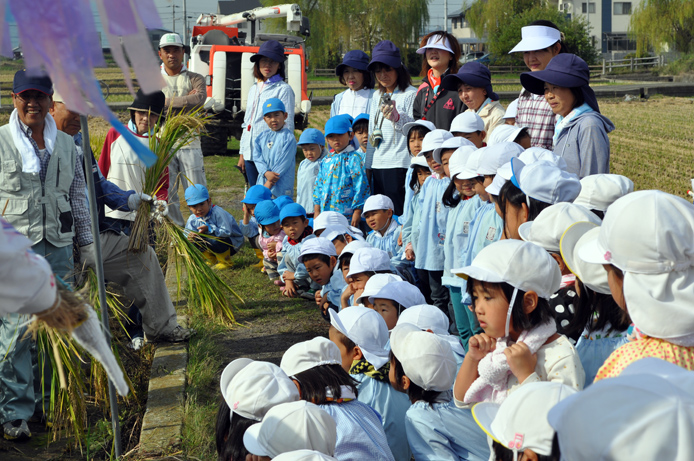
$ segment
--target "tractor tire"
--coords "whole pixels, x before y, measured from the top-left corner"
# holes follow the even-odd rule
[[[228,133],[226,127],[211,123],[206,126],[207,134],[201,137],[201,145],[203,156],[218,155],[227,155],[227,143]]]

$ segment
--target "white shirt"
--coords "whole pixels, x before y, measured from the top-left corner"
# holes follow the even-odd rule
[[[364,87],[363,89],[356,91],[349,89],[345,91],[339,109],[339,114],[347,114],[354,118],[361,114],[366,112],[367,107],[371,90]]]

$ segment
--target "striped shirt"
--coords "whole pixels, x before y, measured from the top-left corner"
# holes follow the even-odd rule
[[[542,95],[536,95],[531,93],[524,89],[518,98],[518,102],[516,120],[516,125],[522,127],[527,127],[531,138],[531,146],[544,148],[549,150],[553,150],[553,141],[554,129],[556,122],[556,117],[551,108]]]
[[[413,114],[413,105],[417,92],[415,86],[410,86],[404,91],[396,90],[392,93],[391,97],[401,118],[396,123],[383,119],[380,107],[381,94],[380,90],[375,91],[372,97],[372,102],[370,106],[369,135],[373,135],[375,128],[381,128],[383,139],[378,148],[374,148],[370,142],[367,147],[365,169],[377,169],[410,168],[410,156],[407,146],[407,138],[401,133],[405,123],[414,121]],[[378,126],[374,125],[378,120]]]

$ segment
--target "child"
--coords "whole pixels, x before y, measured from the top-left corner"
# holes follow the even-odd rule
[[[360,298],[364,289],[365,285],[369,278],[378,273],[392,273],[390,259],[388,255],[385,251],[374,248],[369,245],[368,247],[355,249],[349,261],[349,269],[346,279],[348,286],[343,292],[341,296],[341,302],[342,308],[348,307],[352,305],[351,301]],[[352,242],[349,246],[356,242]]]
[[[348,275],[350,267],[351,259],[355,251],[361,248],[372,248],[370,244],[363,240],[354,240],[345,246],[340,253],[338,260],[338,266],[346,284],[342,291],[343,295],[346,290],[351,290],[349,283]],[[351,292],[343,299],[341,294],[340,310],[344,307],[354,305],[355,297],[354,299]]]
[[[243,235],[248,241],[250,246],[253,248],[260,262],[253,267],[265,267],[263,262],[264,256],[262,250],[258,242],[259,230],[259,226],[254,216],[254,209],[257,204],[262,201],[271,199],[272,192],[267,188],[261,185],[254,185],[249,188],[242,202],[243,216],[242,222],[239,225]]]
[[[403,251],[402,258],[412,262],[416,253],[416,244],[418,240],[421,215],[420,201],[418,195],[426,179],[430,177],[432,173],[424,157],[412,157],[409,174],[411,178],[409,182],[408,190],[414,193],[409,201],[406,202],[407,218],[404,222],[401,236]]]
[[[464,137],[473,143],[478,149],[486,146],[484,140],[487,134],[484,127],[484,121],[473,111],[466,111],[456,116],[452,123],[450,132],[456,137]]]
[[[330,314],[331,326],[329,332],[330,340],[339,348],[342,359],[342,368],[346,371],[357,381],[358,401],[368,405],[381,415],[383,428],[395,460],[409,461],[412,455],[408,447],[404,421],[405,414],[410,405],[406,395],[397,391],[390,385],[388,377],[389,373],[388,344],[389,338],[388,329],[382,318],[371,309],[361,306],[353,306],[338,313],[331,309]]]
[[[382,274],[376,274],[369,278],[365,285],[360,297],[355,299],[355,305],[361,305],[373,309],[374,307],[369,298],[379,293],[383,287],[394,282],[398,282],[404,280],[399,275],[387,273]]]
[[[314,218],[314,224],[313,224],[315,236],[320,236],[325,229],[330,226],[335,225],[347,227],[355,238],[359,239],[363,239],[363,234],[359,228],[350,225],[348,219],[343,214],[333,211],[324,211],[319,216]]]
[[[354,138],[358,146],[356,151],[364,162],[365,160],[369,134],[368,130],[369,122],[369,113],[362,113],[357,116],[352,123],[352,127],[354,134]]]
[[[418,120],[404,124],[403,133],[407,139],[407,148],[411,158],[411,164],[406,174],[405,185],[405,203],[403,215],[399,218],[401,223],[405,223],[410,215],[410,210],[412,206],[414,192],[412,188],[413,178],[415,172],[412,168],[412,159],[417,158],[422,148],[422,143],[425,135],[436,128],[432,122],[424,120]],[[425,162],[424,167],[431,175],[431,172]]]
[[[303,131],[299,139],[298,145],[304,153],[305,159],[301,161],[297,173],[297,188],[296,203],[298,203],[308,210],[313,210],[313,193],[316,180],[319,172],[321,161],[326,156],[325,145],[325,139],[322,133],[318,129],[310,128]],[[308,215],[313,217],[313,212]]]
[[[281,196],[276,198],[272,200],[273,202],[277,207],[280,211],[288,204],[295,203],[290,196],[284,195]]]
[[[518,103],[518,98],[509,103],[507,107],[503,119],[505,124],[512,126],[516,124],[516,120]]]
[[[367,224],[372,230],[367,236],[366,241],[376,248],[386,251],[391,259],[393,266],[409,266],[408,262],[402,260],[402,246],[398,242],[402,227],[393,216],[393,202],[388,196],[382,195],[372,195],[365,201],[363,214]]]
[[[300,263],[304,265],[313,282],[322,287],[322,291],[316,291],[315,296],[315,300],[320,309],[322,315],[327,321],[329,319],[327,310],[331,307],[339,308],[340,304],[340,296],[345,285],[342,275],[337,267],[337,254],[334,246],[328,239],[321,237],[317,237],[306,241],[302,246],[300,255],[298,259]]]
[[[243,242],[243,235],[233,216],[219,206],[212,204],[207,188],[199,183],[188,187],[185,192],[185,198],[191,214],[187,221],[185,228],[189,231],[187,237],[203,254],[211,264],[217,261],[214,269],[220,270],[232,267],[231,256],[237,253]]]
[[[573,203],[583,206],[590,210],[602,219],[607,208],[615,201],[621,197],[634,191],[633,181],[626,177],[621,175],[611,174],[597,174],[587,176],[581,179],[581,191]]]
[[[350,122],[341,116],[336,116],[328,120],[325,126],[325,135],[328,142],[333,151],[322,160],[315,186],[313,195],[314,211],[314,217],[318,217],[322,211],[336,211],[351,220],[351,225],[357,227],[361,219],[361,210],[368,193],[369,189],[363,162],[350,143],[353,135]]]
[[[425,304],[426,301],[420,290],[415,286],[405,281],[399,281],[397,282],[392,282],[386,285],[374,295],[369,297],[369,301],[373,307],[373,309],[383,317],[387,326],[388,330],[392,330],[396,325],[399,317],[402,312],[411,306]]]
[[[263,103],[262,107],[264,120],[270,129],[263,132],[253,140],[254,163],[258,173],[257,184],[267,187],[275,198],[284,195],[291,196],[294,189],[296,148],[297,144],[293,132],[289,130],[285,123],[288,115],[283,102],[277,98],[271,98]]]
[[[355,118],[362,113],[369,113],[372,96],[374,92],[374,85],[371,72],[368,71],[369,58],[366,53],[360,50],[352,50],[345,53],[342,63],[337,66],[335,71],[341,84],[349,88],[345,91],[336,95],[332,104],[331,104],[330,117],[342,114],[347,114]]]
[[[584,387],[585,374],[577,354],[567,337],[557,334],[548,299],[560,287],[561,275],[558,266],[545,250],[531,243],[514,240],[501,240],[482,249],[470,266],[452,271],[468,278],[467,291],[471,298],[477,319],[484,332],[470,338],[468,350],[454,386],[455,405],[462,408],[475,402],[489,401],[500,403],[516,388],[531,382],[544,381],[562,382],[580,391]]]
[[[467,460],[482,461],[489,458],[489,452],[484,435],[477,433],[475,422],[469,415],[468,410],[460,409],[451,404],[451,387],[454,381],[457,367],[450,344],[445,340],[437,335],[426,332],[411,324],[403,324],[396,327],[391,334],[390,382],[395,389],[406,393],[412,404],[407,411],[405,422],[408,442],[416,460],[432,461],[437,460]]]
[[[337,424],[337,440],[335,457],[341,460],[362,461],[366,459],[394,460],[385,435],[378,413],[367,405],[358,401],[357,383],[342,367],[342,358],[339,348],[331,341],[321,336],[314,339],[293,345],[283,355],[280,366],[296,383],[302,398],[319,406],[333,417]]]
[[[314,294],[309,292],[311,285],[311,281],[305,267],[299,260],[302,242],[313,238],[312,229],[308,224],[305,210],[301,205],[294,203],[285,206],[280,212],[280,223],[286,236],[282,244],[283,256],[278,265],[278,272],[282,281],[286,285],[282,291],[285,296],[292,297],[299,295],[308,299],[314,299]]]
[[[282,243],[286,236],[280,224],[280,211],[273,201],[267,200],[257,204],[254,211],[256,219],[260,225],[261,231],[258,240],[264,256],[263,262],[265,271],[269,278],[276,285],[281,286],[282,282],[279,279],[278,266],[278,260],[282,251]]]
[[[338,257],[342,253],[343,249],[351,242],[355,240],[355,236],[349,228],[343,225],[334,224],[327,227],[321,232],[321,236],[331,241],[335,247]]]
[[[489,146],[502,142],[515,142],[525,149],[531,148],[531,141],[528,128],[510,125],[500,125],[495,129],[494,134],[490,135],[487,144]]]

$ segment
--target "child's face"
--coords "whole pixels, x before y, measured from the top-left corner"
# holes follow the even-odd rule
[[[254,216],[254,212],[256,205],[257,204],[250,204],[246,203],[244,204],[251,216]]]
[[[504,219],[504,233],[507,238],[521,240],[518,230],[521,224],[527,221],[528,213],[527,205],[523,204],[519,207],[515,207],[507,202],[505,209],[505,216],[498,203],[495,201],[495,208],[498,215]]]
[[[610,264],[606,264],[602,266],[607,271],[608,279],[608,284],[613,298],[619,307],[625,311],[627,311],[627,307],[623,291],[623,285],[624,281],[623,274],[614,266]]]
[[[277,131],[281,130],[284,126],[285,121],[288,115],[286,112],[278,111],[272,112],[263,116],[264,120],[268,126],[272,131]]]
[[[344,370],[349,373],[351,367],[354,360],[354,351],[348,351],[347,348],[341,340],[341,334],[334,326],[330,326],[329,331],[329,339],[337,346],[340,351],[342,361],[341,365]]]
[[[430,170],[429,169],[419,168],[417,172],[417,177],[420,188],[422,187],[426,179],[432,174]]]
[[[346,236],[344,236],[345,238],[345,242],[343,242],[338,239],[333,240],[332,242],[336,249],[336,250],[338,257],[340,256],[345,246],[347,245]]]
[[[357,274],[353,274],[352,276],[348,277],[347,281],[352,289],[354,291],[363,290],[365,286],[367,281],[369,280],[370,276],[364,273],[359,273]]]
[[[444,173],[443,166],[435,161],[433,157],[433,151],[432,151],[425,153],[425,158],[430,169],[435,173],[439,175],[443,175]]]
[[[340,152],[346,148],[349,144],[353,136],[352,131],[347,133],[339,134],[330,134],[326,136],[326,140],[327,140],[331,148],[336,152]]]
[[[349,269],[350,265],[349,262],[341,262],[340,269],[343,275],[343,280],[344,278],[345,283],[349,284],[351,279],[349,278],[348,277]]]
[[[486,187],[492,183],[493,178],[489,176],[485,176],[482,182],[475,180],[473,187],[475,192],[480,198],[484,202],[490,202],[490,196],[486,191]]]
[[[461,132],[457,132],[452,134],[456,137],[462,137],[472,142],[478,149],[483,147],[484,137],[486,136],[486,132],[482,131],[475,132],[469,133]]]
[[[423,137],[418,131],[411,130],[408,135],[408,144],[411,156],[417,156],[421,152]]]
[[[472,292],[472,304],[475,314],[480,325],[487,335],[493,338],[500,338],[505,336],[505,324],[509,306],[509,302],[504,293],[500,288],[494,288],[475,280]],[[513,331],[513,320],[511,320],[509,331]]]
[[[279,221],[276,222],[268,225],[264,225],[263,227],[266,232],[270,235],[272,236],[276,235],[282,230],[282,226],[281,226]]]
[[[461,196],[463,195],[469,197],[474,196],[476,193],[474,189],[472,181],[468,179],[459,179],[457,176],[454,180],[456,189]]]
[[[322,151],[322,147],[318,144],[303,144],[300,146],[306,159],[313,162],[319,159],[321,155]]]
[[[336,263],[336,259],[334,256],[330,258],[330,264],[327,264],[318,258],[305,261],[304,264],[309,275],[313,281],[322,286],[327,284],[330,280],[331,275]]]
[[[388,299],[376,298],[374,301],[372,308],[377,312],[383,317],[388,328],[388,330],[392,330],[396,326],[399,314],[398,309],[398,305],[393,301]]]
[[[187,205],[192,215],[193,214],[198,218],[206,216],[209,212],[211,207],[211,199],[208,199],[203,202],[193,205]]]
[[[368,138],[369,136],[367,127],[360,127],[360,128],[354,130],[354,135],[359,143],[360,147],[365,151],[367,147]]]
[[[391,357],[389,371],[389,380],[392,387],[396,390],[400,392],[406,393],[407,391],[400,382],[397,381],[395,370],[396,366],[394,357]]]
[[[383,232],[388,224],[393,215],[393,210],[387,209],[388,210],[375,210],[364,213],[364,217],[368,226],[372,229],[376,231]]]
[[[449,160],[452,154],[455,150],[453,149],[449,149],[451,150],[446,150],[441,153],[441,163],[446,177],[450,177]]]
[[[288,217],[283,220],[281,224],[282,228],[287,236],[292,239],[296,239],[302,235],[308,224],[308,220],[304,217]]]

